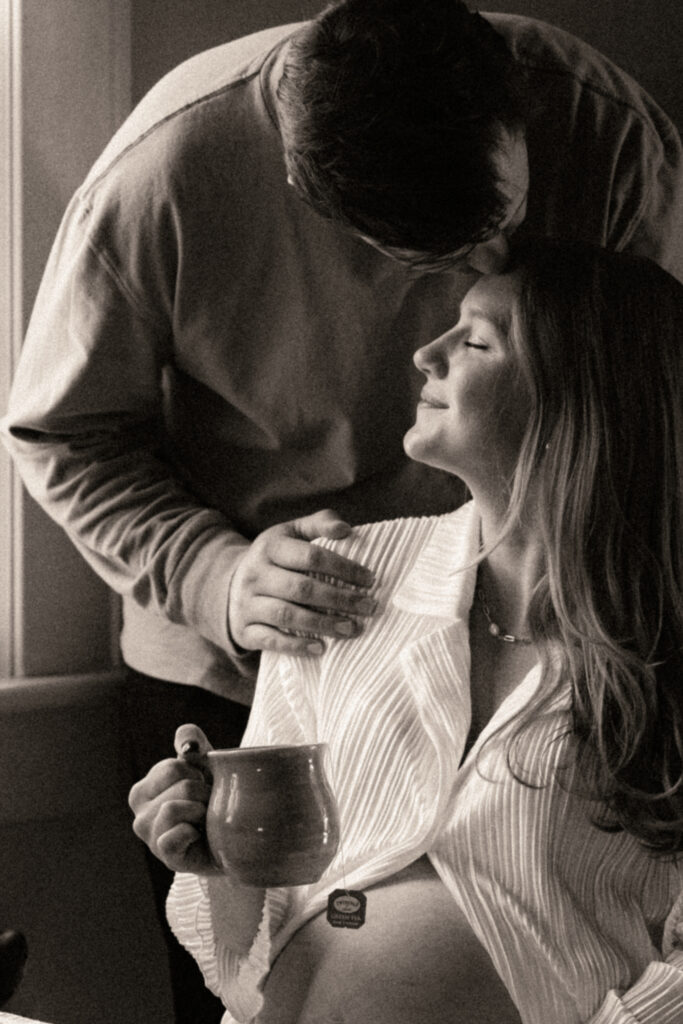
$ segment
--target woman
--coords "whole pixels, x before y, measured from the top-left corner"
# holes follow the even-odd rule
[[[360,526],[347,540],[326,543],[376,570],[383,613],[353,642],[330,642],[322,659],[265,656],[244,745],[326,741],[342,818],[343,849],[318,884],[293,889],[239,890],[213,874],[201,834],[207,791],[198,772],[177,761],[161,762],[131,793],[137,832],[178,875],[169,902],[171,921],[239,1022],[484,1022],[540,1024],[683,1024],[683,551],[683,287],[652,263],[578,244],[540,242],[521,250],[510,273],[481,279],[463,300],[457,326],[414,356],[427,381],[405,447],[409,456],[463,478],[474,500],[451,515]],[[321,912],[333,888],[365,889],[369,923],[351,935],[330,929]],[[198,737],[185,726],[176,742]]]

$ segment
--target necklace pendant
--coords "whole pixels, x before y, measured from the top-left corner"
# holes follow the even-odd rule
[[[479,597],[483,612],[488,624],[488,631],[491,636],[500,641],[513,644],[517,643],[529,646],[532,642],[530,638],[517,636],[503,633],[500,626],[492,620],[483,589],[479,584],[476,591]]]

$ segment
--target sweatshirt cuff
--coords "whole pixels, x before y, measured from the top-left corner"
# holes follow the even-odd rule
[[[230,589],[233,577],[239,563],[249,549],[249,541],[235,533],[222,531],[199,545],[192,554],[188,569],[180,582],[178,598],[180,621],[194,628],[204,637],[228,653],[238,669],[240,664],[244,661],[246,674],[254,657],[254,651],[245,651],[234,644],[230,635],[228,625],[228,605]]]

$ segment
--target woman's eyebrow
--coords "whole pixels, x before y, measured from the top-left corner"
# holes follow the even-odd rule
[[[468,311],[472,319],[477,319],[485,321],[491,324],[504,338],[508,336],[511,324],[511,319],[509,314],[505,313],[498,314],[490,312],[478,307],[474,307]]]

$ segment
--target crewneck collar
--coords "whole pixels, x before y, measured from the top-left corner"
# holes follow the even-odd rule
[[[305,23],[301,22],[289,26],[285,26],[286,34],[267,55],[263,62],[259,75],[259,80],[262,97],[269,117],[275,128],[279,131],[279,121],[276,91],[284,66],[289,42]]]

